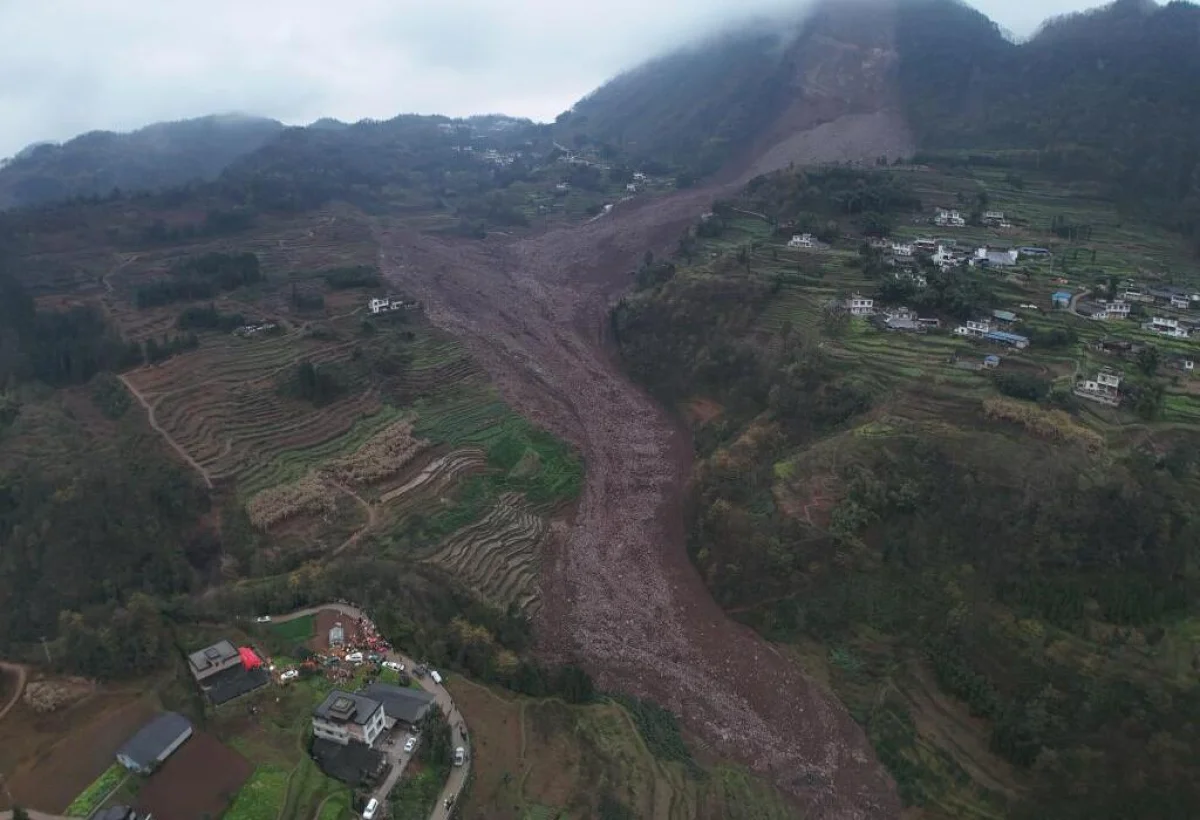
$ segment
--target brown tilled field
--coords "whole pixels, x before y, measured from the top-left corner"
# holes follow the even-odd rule
[[[240,787],[252,774],[254,767],[246,758],[223,744],[212,735],[198,731],[150,777],[139,793],[137,809],[149,812],[160,820],[196,820],[218,817],[223,813]]]
[[[61,814],[74,798],[114,762],[117,749],[159,710],[153,698],[136,691],[121,691],[113,693],[98,693],[66,709],[46,715],[38,715],[20,702],[0,724],[4,740],[0,745],[0,771],[11,773],[7,781],[13,800],[24,806],[51,814]],[[0,808],[6,798],[0,792]]]

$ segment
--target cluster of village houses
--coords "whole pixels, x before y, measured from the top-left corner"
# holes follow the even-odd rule
[[[371,680],[357,691],[334,687],[311,713],[313,740],[310,751],[321,770],[355,788],[379,782],[395,756],[396,739],[414,737],[423,719],[434,706],[435,696],[428,691]],[[286,686],[300,675],[294,668],[277,669],[261,651],[251,646],[238,646],[226,639],[188,654],[187,668],[203,700],[214,707],[226,704],[273,682]],[[191,721],[176,712],[160,713],[141,727],[116,753],[117,761],[129,771],[145,776],[154,774],[196,735]],[[404,667],[384,659],[391,648],[367,619],[358,618],[352,639],[340,621],[329,629],[327,651],[306,662],[315,668],[326,667],[325,672],[373,663],[375,669]],[[150,820],[124,805],[103,820]],[[429,674],[440,683],[437,673],[418,667],[416,675]],[[461,765],[462,750],[456,750],[456,765]],[[223,745],[206,736],[207,745]],[[326,675],[331,680],[341,680],[337,675]],[[414,742],[404,748],[410,753]]]
[[[1051,305],[1097,321],[1130,319],[1133,303],[1162,309],[1141,325],[1142,329],[1170,338],[1186,338],[1200,332],[1200,316],[1178,317],[1169,313],[1188,310],[1200,301],[1200,293],[1173,286],[1142,288],[1133,282],[1125,282],[1114,299],[1089,299],[1064,290],[1053,293]],[[996,248],[989,246],[960,248],[957,240],[924,238],[911,241],[870,240],[870,246],[887,254],[897,281],[907,281],[919,288],[927,287],[927,277],[919,271],[918,256],[928,257],[941,271],[962,267],[1002,269],[1015,267],[1022,258],[1039,259],[1052,255],[1048,249],[1037,247]],[[836,305],[854,316],[869,318],[882,329],[909,332],[921,332],[941,326],[938,318],[922,317],[906,306],[876,308],[873,298],[854,294]],[[990,316],[969,320],[953,329],[954,334],[1021,350],[1028,347],[1031,340],[1010,330],[1019,319],[1015,312],[995,309]],[[1078,381],[1073,392],[1081,398],[1113,407],[1120,405],[1122,373],[1104,366],[1092,377]],[[932,221],[938,227],[957,228],[966,226],[966,219],[956,210],[938,209]],[[1104,353],[1127,355],[1137,350],[1134,343],[1102,341],[1096,347]],[[810,233],[792,235],[786,246],[793,249],[812,249],[822,246]],[[1003,212],[990,210],[982,215],[983,224],[996,228],[1011,228]],[[955,364],[975,369],[998,367],[1001,358],[988,354],[981,363],[962,361]],[[1186,373],[1195,369],[1192,356],[1171,356],[1171,364]],[[1038,310],[1037,305],[1021,305],[1025,309]]]

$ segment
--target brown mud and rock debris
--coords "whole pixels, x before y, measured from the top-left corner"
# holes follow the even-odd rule
[[[541,581],[544,604],[537,626],[540,643],[550,655],[579,660],[603,687],[648,697],[677,713],[686,727],[719,753],[747,764],[796,798],[805,816],[828,818],[894,818],[901,812],[894,785],[875,757],[862,730],[837,700],[754,632],[728,619],[712,598],[685,552],[683,501],[691,460],[690,440],[667,413],[622,374],[606,338],[610,305],[629,284],[629,274],[646,250],[668,251],[684,229],[710,207],[713,197],[732,190],[697,189],[653,201],[621,203],[602,219],[518,240],[445,241],[382,222],[375,224],[383,271],[424,304],[432,321],[462,339],[511,403],[537,423],[579,446],[587,468],[576,524],[548,556]]]

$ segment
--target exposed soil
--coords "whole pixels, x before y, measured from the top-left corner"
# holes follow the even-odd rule
[[[139,793],[137,808],[163,820],[195,820],[221,816],[232,797],[253,772],[254,767],[246,758],[223,744],[212,735],[198,731],[152,775]]]
[[[310,648],[317,652],[322,653],[329,652],[329,631],[336,624],[340,623],[344,630],[346,642],[353,645],[358,639],[358,626],[355,618],[346,615],[333,609],[323,609],[315,614],[314,621],[315,635],[309,642]]]
[[[537,624],[540,643],[549,656],[583,662],[602,687],[650,697],[682,716],[685,726],[719,752],[771,777],[813,817],[890,818],[901,814],[894,785],[875,757],[862,731],[837,700],[754,632],[729,620],[714,601],[686,555],[683,506],[691,459],[690,439],[671,417],[620,372],[607,339],[607,312],[645,250],[670,251],[683,229],[730,188],[687,190],[663,199],[618,204],[609,215],[583,225],[553,229],[527,240],[496,238],[484,242],[444,241],[386,223],[377,223],[382,269],[408,293],[424,301],[431,321],[461,338],[513,405],[535,422],[579,446],[586,462],[586,478],[575,526],[550,549],[541,580],[545,604]]]
[[[22,805],[50,813],[62,813],[75,797],[114,762],[117,749],[157,711],[148,697],[133,698],[123,693],[98,693],[70,708],[46,715],[37,715],[22,702],[6,718],[3,728],[6,749],[0,762],[0,772],[4,764],[13,765],[8,759],[10,754],[22,763],[9,775],[8,784],[13,798]],[[2,792],[0,792],[0,808],[7,808]]]

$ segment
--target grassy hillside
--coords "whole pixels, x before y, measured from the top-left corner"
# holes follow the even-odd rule
[[[463,816],[505,820],[564,820],[575,817],[622,818],[654,818],[658,820],[714,820],[718,818],[772,820],[793,817],[793,809],[766,785],[740,768],[714,763],[699,763],[687,753],[672,716],[647,704],[628,707],[609,700],[587,705],[570,705],[559,700],[518,697],[455,677],[448,685],[471,729],[477,757]]]
[[[1062,186],[1031,175],[1018,181],[987,165],[946,165],[870,173],[835,169],[781,174],[761,179],[682,238],[675,259],[652,261],[638,273],[639,288],[614,313],[615,328],[628,369],[689,421],[697,451],[688,549],[719,603],[781,646],[837,692],[865,728],[917,817],[1076,817],[1187,816],[1196,811],[1194,727],[1200,705],[1193,667],[1198,470],[1195,384],[1174,362],[1196,343],[1151,337],[1134,320],[1094,321],[1050,308],[1053,290],[1102,292],[1114,280],[1196,282],[1186,249],[1164,232],[1128,220],[1088,185]],[[927,269],[925,289],[900,280],[866,240],[883,232],[905,239],[948,235],[964,244],[1048,246],[1054,254],[1007,271]],[[833,307],[854,292],[875,297],[878,305],[908,304],[944,326],[924,335],[888,332]],[[948,333],[950,327],[996,309],[1019,313],[1014,329],[1033,340],[1024,351],[992,347]],[[1124,371],[1127,397],[1119,410],[1083,401],[1071,389],[1103,365]],[[934,205],[1003,208],[1011,227],[939,229],[929,224]],[[1103,354],[1095,343],[1123,339],[1146,347],[1141,354]],[[805,230],[819,238],[814,249],[787,249],[784,240]],[[1062,219],[1092,226],[1090,232],[1062,230]],[[995,371],[980,367],[991,352],[1002,358]]]

